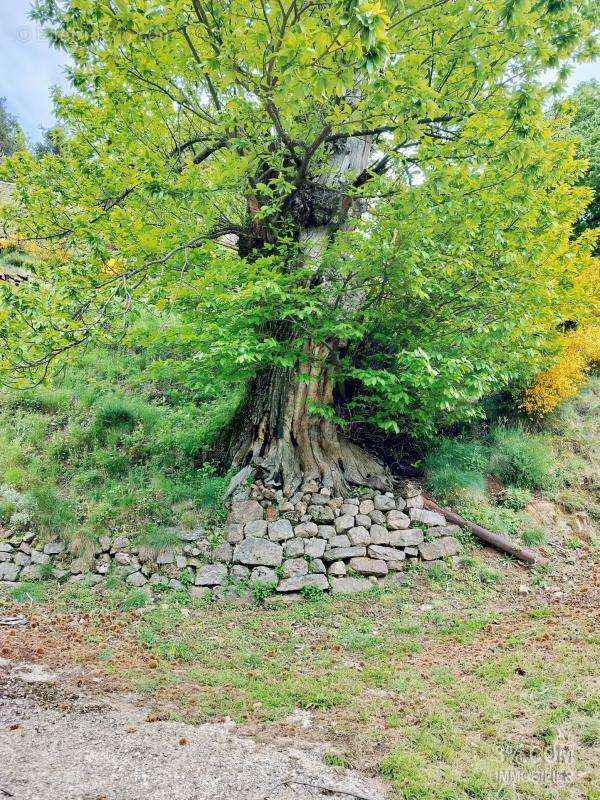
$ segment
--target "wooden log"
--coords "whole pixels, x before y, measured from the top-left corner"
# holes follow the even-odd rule
[[[443,514],[447,521],[468,530],[485,543],[526,563],[540,565],[548,564],[548,560],[531,549],[521,546],[505,536],[491,531],[475,523],[464,518],[450,509],[442,507],[426,496],[423,505],[428,509]]]

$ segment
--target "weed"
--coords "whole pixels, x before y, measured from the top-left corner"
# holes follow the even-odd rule
[[[427,484],[437,497],[444,498],[451,498],[461,491],[482,492],[485,487],[484,473],[488,463],[488,456],[486,448],[482,443],[471,440],[441,437],[433,450],[428,453],[424,461],[427,478]]]
[[[274,594],[277,584],[273,582],[254,581],[250,586],[251,593],[254,599],[258,604],[262,604],[266,599]]]
[[[528,505],[532,498],[531,492],[525,488],[514,486],[508,486],[505,490],[502,499],[503,504],[509,508],[516,511],[520,511]]]
[[[521,538],[524,544],[528,546],[532,546],[541,545],[546,542],[546,537],[544,531],[538,528],[534,528],[526,530],[521,533]]]
[[[324,754],[323,759],[324,764],[328,766],[347,768],[348,769],[353,766],[353,759],[349,754],[345,753],[328,752]]]
[[[556,466],[551,442],[547,436],[531,433],[521,426],[510,428],[500,426],[494,431],[493,438],[494,445],[491,458],[491,469],[503,481],[515,487],[529,489],[550,489],[556,486]]]
[[[595,721],[585,725],[580,734],[579,738],[582,745],[586,747],[593,747],[600,744],[600,722]]]
[[[18,603],[32,602],[39,603],[46,601],[46,590],[44,586],[38,582],[23,582],[10,589],[9,596]]]

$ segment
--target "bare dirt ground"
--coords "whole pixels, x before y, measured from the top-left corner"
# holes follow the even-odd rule
[[[224,723],[195,726],[177,722],[149,721],[148,709],[134,705],[127,696],[112,694],[109,699],[77,690],[69,679],[34,664],[16,664],[3,659],[0,665],[0,797],[21,800],[199,800],[299,800],[324,797],[337,798],[350,797],[382,800],[387,795],[381,783],[352,771],[324,766],[319,749],[288,748],[278,749],[237,735],[233,724]]]

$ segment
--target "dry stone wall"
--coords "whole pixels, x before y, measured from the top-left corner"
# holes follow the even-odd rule
[[[202,529],[176,531],[180,546],[158,552],[134,544],[125,536],[99,536],[92,558],[71,558],[62,542],[51,540],[39,545],[34,531],[0,531],[0,582],[8,584],[51,577],[61,580],[101,582],[109,572],[120,572],[130,586],[189,588],[196,595],[224,599],[249,595],[253,586],[265,585],[282,595],[294,595],[310,588],[337,593],[351,593],[368,589],[376,582],[403,582],[406,562],[421,560],[426,567],[459,554],[458,526],[448,525],[443,515],[425,509],[419,488],[408,483],[396,494],[364,490],[353,497],[337,497],[315,483],[307,483],[293,497],[256,482],[246,492],[246,498],[233,500],[221,542],[217,542]]]

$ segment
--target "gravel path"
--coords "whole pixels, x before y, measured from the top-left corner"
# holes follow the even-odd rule
[[[367,798],[371,800],[384,800],[386,792],[379,782],[354,772],[325,767],[319,752],[300,748],[280,750],[237,735],[233,724],[190,725],[174,722],[148,722],[147,710],[134,706],[125,698],[98,699],[74,691],[37,665],[16,665],[0,659],[0,800],[13,797],[17,800],[206,800],[311,800],[317,798]]]

